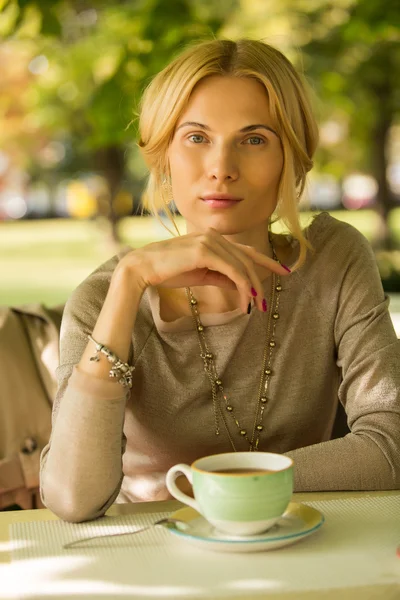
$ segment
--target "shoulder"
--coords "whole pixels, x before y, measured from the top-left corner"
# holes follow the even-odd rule
[[[305,230],[305,234],[307,238],[311,243],[315,251],[314,257],[331,262],[342,263],[349,263],[361,257],[370,261],[375,262],[374,254],[371,245],[365,236],[357,229],[352,225],[336,218],[325,211],[315,216],[310,224]]]
[[[378,304],[383,301],[384,294],[380,275],[374,252],[371,245],[364,235],[352,225],[335,218],[327,213],[321,213],[315,217],[305,232],[313,247],[313,251],[308,254],[307,259],[298,272],[298,282],[309,288],[312,297],[324,298],[325,306],[330,304],[334,305],[342,298],[346,298],[346,304],[371,305]]]
[[[310,289],[310,293],[314,295],[322,294],[326,296],[338,294],[344,285],[350,285],[358,290],[370,287],[374,287],[380,298],[382,291],[382,285],[376,259],[371,245],[364,235],[355,227],[332,216],[326,211],[313,217],[311,223],[303,229],[303,233],[312,245],[312,251],[308,251],[306,259],[302,266],[293,273],[291,285],[298,284]]]
[[[362,233],[352,225],[333,216],[327,212],[323,212],[314,216],[311,222],[305,230],[309,238],[312,243],[320,244],[330,240],[334,243],[346,243],[351,245],[354,240],[356,240],[364,244],[369,245],[368,241]]]

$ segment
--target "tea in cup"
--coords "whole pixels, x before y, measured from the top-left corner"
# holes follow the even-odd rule
[[[204,457],[193,462],[190,466],[186,464],[178,464],[170,468],[166,477],[166,486],[173,497],[193,508],[216,528],[221,531],[232,535],[245,536],[258,534],[267,531],[278,521],[287,508],[293,494],[293,460],[283,455],[264,452],[232,452]],[[175,481],[182,473],[193,486],[194,499],[178,489]]]

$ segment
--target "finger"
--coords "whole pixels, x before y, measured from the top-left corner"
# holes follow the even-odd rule
[[[251,293],[251,299],[253,299],[258,309],[262,312],[264,312],[263,302],[264,298],[264,291],[262,283],[256,271],[254,260],[240,248],[221,237],[220,241],[225,251],[229,253],[242,263],[248,274],[248,276],[252,284]]]
[[[239,247],[258,264],[280,275],[286,276],[290,274],[291,272],[289,268],[286,265],[284,266],[279,262],[275,260],[256,250],[254,247],[234,242],[230,242],[235,246]]]
[[[255,263],[254,259],[243,251],[240,244],[235,244],[229,241],[217,232],[212,231],[212,240],[216,243],[220,244],[222,250],[227,257],[234,256],[246,271],[251,284],[249,301],[254,300],[255,304],[260,312],[265,312],[265,302],[263,286],[255,267]]]
[[[244,313],[247,313],[247,309],[249,301],[252,296],[251,291],[252,283],[249,278],[248,273],[242,262],[228,252],[217,240],[216,236],[210,235],[204,235],[201,240],[201,245],[199,246],[197,259],[198,263],[196,266],[200,268],[207,266],[208,268],[221,273],[225,275],[235,283],[240,295],[240,305]]]

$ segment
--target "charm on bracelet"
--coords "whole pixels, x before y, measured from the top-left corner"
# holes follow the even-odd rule
[[[104,354],[109,362],[113,365],[109,372],[109,377],[117,379],[120,384],[124,387],[132,388],[132,374],[135,369],[135,367],[123,362],[107,347],[95,341],[91,335],[88,335],[88,339],[94,343],[97,352],[90,358],[90,361],[99,362],[100,358],[100,353]]]

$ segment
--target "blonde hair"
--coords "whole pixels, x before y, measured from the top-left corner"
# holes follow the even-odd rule
[[[299,258],[293,268],[298,269],[305,261],[307,249],[314,250],[303,233],[299,219],[298,201],[305,188],[307,172],[313,167],[312,157],[318,142],[318,130],[304,82],[291,63],[281,52],[261,41],[243,39],[235,42],[228,40],[216,40],[201,42],[187,49],[154,77],[142,96],[139,124],[140,139],[139,145],[150,173],[141,205],[159,219],[159,213],[163,208],[179,234],[173,215],[168,205],[168,191],[164,181],[169,172],[167,155],[176,125],[197,83],[204,78],[213,75],[253,78],[260,82],[267,91],[271,116],[281,141],[284,160],[278,192],[278,199],[274,222],[281,220],[294,238],[298,240],[300,248]]]

